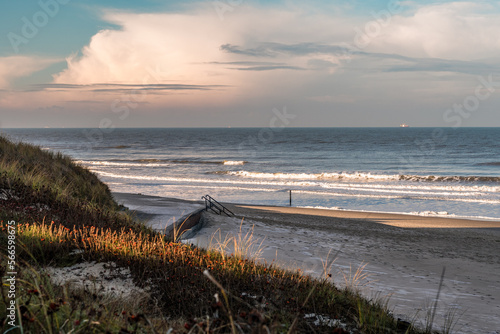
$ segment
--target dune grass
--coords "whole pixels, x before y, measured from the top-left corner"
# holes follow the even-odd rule
[[[307,313],[335,319],[344,324],[338,331],[356,327],[366,333],[386,333],[390,327],[396,334],[397,323],[387,312],[381,303],[369,302],[361,297],[353,290],[338,290],[327,280],[316,280],[296,272],[286,271],[270,265],[263,265],[251,260],[237,256],[227,256],[215,251],[208,251],[189,245],[167,242],[162,235],[147,235],[129,229],[115,230],[85,226],[78,229],[70,229],[54,223],[22,224],[17,225],[19,250],[18,259],[30,264],[28,268],[34,267],[38,261],[55,265],[66,265],[81,261],[111,261],[120,266],[129,268],[137,285],[155,291],[150,301],[141,309],[127,310],[113,311],[113,321],[107,328],[120,324],[123,328],[121,312],[142,315],[136,329],[140,327],[146,330],[150,324],[145,320],[169,317],[185,324],[180,330],[188,332],[203,319],[202,331],[211,330],[217,333],[233,332],[233,326],[240,328],[244,333],[260,332],[285,333],[289,331],[303,333],[331,330],[328,326],[315,325],[304,317]],[[68,291],[63,288],[52,288],[46,291],[38,286],[50,287],[44,274],[32,274],[37,271],[27,269],[27,296],[21,299],[22,317],[25,327],[43,329],[42,324],[46,324],[51,303],[58,304],[56,313],[61,319],[49,322],[57,333],[65,321],[74,329],[77,324],[88,326],[96,321],[103,325],[101,320],[95,320],[93,311],[98,305],[89,304],[82,311],[79,298],[68,298]],[[30,290],[45,291],[36,296],[30,295]],[[40,300],[35,304],[25,304],[34,298]],[[155,310],[152,316],[146,312],[148,308]],[[48,254],[57,254],[48,262]],[[169,326],[170,322],[163,322],[161,326]],[[60,307],[60,300],[64,301],[64,307]],[[215,297],[216,293],[221,296],[218,301]],[[3,231],[7,227],[2,224],[0,227]],[[75,254],[75,248],[83,251]],[[41,307],[43,298],[47,299]]]
[[[18,179],[23,183],[30,186],[35,190],[39,190],[48,189],[55,194],[57,199],[62,199],[66,201],[78,201],[100,209],[117,209],[117,205],[113,200],[109,188],[99,180],[96,175],[81,166],[74,164],[70,158],[59,153],[54,153],[42,150],[38,147],[30,144],[22,143],[14,143],[5,138],[0,135],[0,170],[5,178]]]
[[[423,333],[409,325],[400,323],[391,316],[384,302],[366,300],[354,289],[337,289],[328,278],[314,279],[297,271],[288,271],[270,264],[260,263],[246,257],[246,251],[254,246],[250,234],[242,235],[230,241],[239,252],[230,256],[219,250],[207,250],[169,240],[164,235],[153,232],[119,210],[108,189],[96,176],[64,156],[45,152],[31,145],[11,143],[0,137],[0,252],[6,255],[7,233],[6,221],[16,220],[17,261],[18,265],[17,305],[18,327],[9,333],[322,333]],[[44,270],[44,266],[66,266],[88,261],[113,262],[119,267],[128,268],[136,285],[152,292],[139,303],[114,299],[84,288],[76,289],[68,285],[56,286]],[[0,293],[0,319],[4,319],[6,315],[7,288],[3,284]],[[0,263],[1,277],[7,272],[6,257],[2,256]],[[2,332],[10,328],[4,320],[0,325]]]

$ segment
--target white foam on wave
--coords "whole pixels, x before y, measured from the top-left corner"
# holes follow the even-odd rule
[[[224,160],[223,164],[226,165],[243,165],[247,163],[246,161],[238,161]]]
[[[398,199],[403,198],[402,196],[392,195],[376,195],[361,193],[352,193],[330,192],[315,191],[305,190],[294,190],[294,193],[310,194],[317,195],[329,196],[340,197],[349,197],[370,198],[375,198],[394,199]]]
[[[357,188],[368,188],[372,189],[381,188],[381,189],[389,187],[392,189],[413,190],[417,190],[420,191],[424,190],[435,191],[445,191],[454,193],[457,192],[468,192],[472,193],[485,192],[490,192],[495,193],[500,192],[500,187],[495,187],[480,185],[441,185],[437,183],[422,183],[412,184],[408,183],[398,184],[392,183],[389,185],[386,183],[381,184],[371,183],[367,184],[363,183],[350,183],[348,187]]]
[[[248,191],[255,192],[277,192],[276,189],[266,188],[243,187],[233,186],[214,186],[202,185],[204,186],[196,185],[182,185],[179,187],[186,188],[197,188],[212,189],[223,190],[221,189],[228,190]],[[169,187],[170,189],[171,185],[164,185],[164,187]]]
[[[490,220],[497,221],[499,220],[499,218],[483,216],[474,216],[458,215],[449,213],[445,211],[438,211],[440,212],[432,211],[423,211],[405,212],[383,211],[364,210],[356,209],[348,209],[337,207],[313,206],[296,206],[302,208],[320,209],[325,210],[348,211],[364,212],[371,213],[394,214],[410,215],[429,216],[448,218],[471,219],[475,220],[490,221]]]
[[[345,211],[347,210],[340,207],[334,207],[316,206],[299,206],[297,207],[304,208],[315,209],[328,210]]]
[[[142,163],[124,162],[120,162],[98,161],[85,161],[79,160],[81,161],[76,161],[76,163],[85,165],[90,166],[96,166],[117,167],[166,167],[171,166],[171,164],[165,163]]]
[[[372,198],[389,199],[427,200],[438,201],[468,202],[469,203],[496,204],[500,204],[500,199],[469,198],[457,198],[449,196],[439,196],[439,194],[431,193],[417,195],[409,196],[413,194],[389,195],[359,193],[330,192],[326,191],[302,190],[294,190],[294,192],[299,193],[319,195],[327,196],[342,197]]]
[[[408,183],[412,181],[407,179],[401,180],[401,175],[382,175],[367,173],[348,173],[344,172],[338,173],[318,173],[314,174],[304,173],[271,173],[240,171],[226,171],[221,174],[238,176],[243,178],[264,179],[297,180],[311,180],[326,181],[330,180],[347,181],[377,181],[381,182],[386,181],[391,183],[348,183],[331,183],[323,182],[318,185],[324,188],[332,188],[341,189],[346,187],[355,188],[361,192],[364,187],[367,191],[380,192],[403,193],[425,194],[432,191],[435,195],[441,195],[446,196],[450,195],[465,196],[475,196],[479,193],[485,192],[496,193],[500,192],[500,187],[496,186],[492,186],[468,184],[454,184],[450,181],[445,185],[440,182],[428,182]],[[401,181],[397,183],[390,181]],[[441,194],[436,192],[441,190]]]
[[[446,211],[416,211],[412,212],[403,212],[399,214],[412,215],[424,216],[437,217],[452,218],[465,219],[469,219],[485,221],[498,221],[500,218],[491,217],[485,216],[476,216],[460,215],[449,213]],[[398,213],[396,212],[386,212],[389,213]]]
[[[466,198],[431,192],[414,193],[402,192],[397,192],[392,195],[389,187],[385,193],[377,192],[371,194],[366,191],[360,192],[355,189],[350,188],[348,184],[343,187],[339,187],[337,192],[325,191],[307,190],[306,187],[321,187],[321,183],[317,182],[275,181],[254,181],[242,180],[242,181],[218,179],[207,179],[157,176],[122,175],[95,170],[98,174],[106,177],[137,180],[175,182],[181,183],[212,184],[247,185],[251,187],[260,186],[267,186],[276,187],[271,191],[283,191],[283,187],[295,187],[294,192],[307,194],[311,194],[324,196],[347,197],[370,198],[397,199],[408,199],[431,200],[449,201],[491,204],[500,204],[500,199],[494,198],[484,198],[480,196],[473,198]]]
[[[111,173],[107,172],[97,169],[91,169],[100,175],[113,178],[132,179],[138,180],[157,181],[185,182],[192,183],[211,183],[234,184],[259,185],[278,186],[314,186],[318,184],[311,182],[287,182],[265,181],[241,181],[218,179],[208,179],[176,177],[153,176],[133,175],[127,175]]]
[[[477,196],[477,192],[464,192],[463,190],[459,191],[452,191],[452,189],[446,189],[447,191],[437,191],[438,189],[427,187],[426,189],[410,188],[403,187],[401,188],[390,186],[381,187],[367,186],[362,186],[355,184],[349,184],[347,188],[350,189],[354,189],[357,191],[371,192],[382,193],[391,193],[411,195],[426,195],[432,193],[433,195],[450,196],[456,195],[457,196]],[[345,189],[347,185],[343,184],[321,184],[320,186],[324,188],[331,189]]]
[[[326,180],[330,179],[337,180],[360,180],[393,181],[408,182],[422,184],[442,184],[440,183],[454,184],[459,187],[471,182],[485,182],[499,184],[500,178],[485,176],[439,176],[429,175],[425,176],[419,175],[380,174],[373,174],[370,172],[335,172],[313,173],[290,173],[278,172],[274,173],[262,172],[240,171],[224,171],[216,173],[249,178],[276,179],[295,179],[312,180],[310,179]],[[473,186],[478,187],[486,187],[494,191],[499,191],[500,187],[480,185],[476,184],[470,184],[469,187]]]
[[[422,216],[451,216],[455,217],[455,215],[450,215],[448,212],[444,211],[438,211],[440,212],[432,211],[422,211],[420,212],[411,212],[410,214]]]
[[[361,179],[384,180],[399,180],[399,175],[380,175],[368,173],[318,173],[314,174],[306,173],[282,173],[280,172],[274,173],[254,172],[244,171],[229,171],[225,174],[238,176],[243,177],[253,178],[276,179]]]

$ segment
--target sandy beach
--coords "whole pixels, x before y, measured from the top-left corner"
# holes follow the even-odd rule
[[[301,269],[304,273],[320,277],[328,274],[338,286],[352,285],[351,278],[357,269],[365,265],[363,272],[367,277],[354,283],[367,298],[385,298],[396,317],[410,320],[414,319],[423,327],[429,318],[439,289],[437,309],[433,324],[434,329],[445,329],[453,323],[452,333],[500,333],[500,283],[500,222],[482,221],[364,212],[227,204],[228,208],[235,213],[237,217],[226,217],[208,213],[204,215],[205,225],[195,238],[186,241],[203,247],[214,246],[228,235],[237,235],[241,228],[243,235],[253,228],[253,239],[262,249],[261,260],[275,263],[290,269]],[[125,195],[128,204],[140,198],[146,202],[154,199],[133,195]],[[440,282],[444,267],[445,270],[440,289]],[[157,215],[162,211],[158,206]],[[178,199],[170,203],[178,203]]]

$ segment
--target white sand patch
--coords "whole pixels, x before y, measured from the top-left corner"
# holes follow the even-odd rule
[[[112,262],[103,263],[89,262],[84,262],[68,267],[59,268],[51,267],[45,268],[46,272],[50,275],[52,283],[58,285],[68,285],[72,288],[77,289],[87,289],[95,293],[121,297],[128,297],[147,296],[147,291],[138,287],[133,283],[132,276],[129,269],[118,267]]]
[[[334,328],[339,328],[339,327],[345,330],[347,329],[347,324],[343,323],[338,319],[333,319],[329,317],[326,315],[322,315],[311,313],[313,314],[305,314],[304,317],[305,319],[309,319],[313,320],[314,325],[319,326],[326,326]]]

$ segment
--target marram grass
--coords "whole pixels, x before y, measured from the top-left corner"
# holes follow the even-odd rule
[[[208,326],[202,327],[216,333],[231,333],[236,326],[246,333],[260,332],[283,333],[290,331],[308,333],[311,328],[319,333],[330,328],[315,324],[305,318],[305,314],[318,314],[331,319],[338,319],[344,326],[338,328],[338,332],[355,328],[364,333],[397,333],[397,323],[380,303],[366,301],[352,290],[339,290],[328,280],[316,280],[297,272],[286,271],[271,265],[262,264],[239,256],[227,256],[215,251],[208,251],[189,245],[166,241],[162,235],[150,235],[128,229],[117,231],[89,226],[76,229],[67,228],[52,222],[39,224],[19,224],[17,228],[22,260],[33,264],[29,266],[36,266],[36,257],[41,256],[41,250],[46,249],[59,255],[52,260],[51,265],[62,265],[79,261],[111,261],[120,266],[129,268],[138,286],[154,291],[150,300],[141,309],[127,310],[130,314],[144,314],[144,320],[149,318],[144,309],[149,307],[155,311],[152,317],[160,327],[173,326],[185,320],[189,330],[184,327],[176,330],[188,333],[200,319],[206,319]],[[30,305],[25,305],[24,326],[42,329],[40,321],[30,321],[35,313]],[[68,305],[64,310],[73,304],[66,289],[52,288],[50,300],[63,299]],[[29,276],[26,281],[33,285],[33,279],[40,280],[43,274],[33,277]],[[90,316],[74,311],[80,319],[90,319]],[[158,318],[168,318],[175,319],[174,324],[169,321],[157,322]],[[138,325],[145,329],[150,323],[140,321]],[[51,323],[59,331],[59,321]],[[207,272],[217,283],[207,279]],[[39,316],[46,317],[45,313],[37,312]],[[1,223],[0,227],[3,231],[7,227]],[[218,301],[215,297],[216,293],[221,296]],[[60,312],[66,316],[68,311]],[[83,252],[74,252],[75,248]]]
[[[57,198],[73,201],[81,201],[85,203],[107,209],[116,209],[116,204],[113,200],[108,187],[99,180],[96,175],[84,168],[74,163],[70,158],[58,153],[54,153],[42,150],[36,146],[24,143],[13,143],[0,135],[0,171],[8,178],[21,180],[24,184],[29,185],[36,190],[46,187],[56,194]]]

